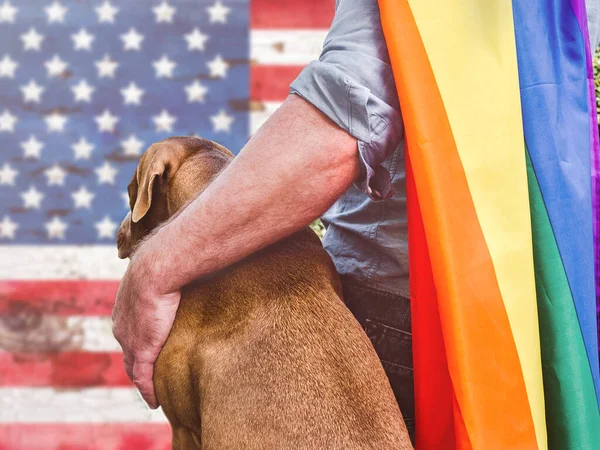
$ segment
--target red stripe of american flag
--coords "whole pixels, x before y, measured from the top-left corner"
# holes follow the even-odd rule
[[[299,74],[304,66],[278,66],[256,65],[251,68],[251,81],[250,94],[252,100],[257,101],[281,102],[288,94],[290,84]]]
[[[46,314],[64,316],[72,315],[85,316],[110,316],[118,287],[118,281],[82,281],[51,280],[49,281],[10,281],[0,282],[0,317],[21,313],[34,312],[38,314]]]
[[[19,449],[36,450],[156,450],[167,450],[171,448],[171,432],[169,424],[142,424],[138,423],[106,424],[80,424],[74,425],[62,423],[50,423],[48,424],[22,424],[18,426],[0,424],[0,450],[15,450]]]
[[[304,0],[300,1],[280,0],[251,0],[251,29],[328,29],[332,22],[335,5],[335,0]]]
[[[121,352],[101,352],[97,353],[87,352],[30,353],[17,354],[2,352],[0,356],[0,387],[44,387],[67,388],[114,387],[133,387],[123,368],[123,358]]]

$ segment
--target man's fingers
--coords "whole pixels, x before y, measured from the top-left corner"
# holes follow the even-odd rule
[[[133,381],[133,359],[124,355],[124,365],[127,376]]]
[[[155,409],[159,406],[155,395],[153,381],[153,363],[139,362],[136,361],[133,365],[132,373],[133,375],[132,379],[134,383],[139,390],[143,398],[151,409]]]

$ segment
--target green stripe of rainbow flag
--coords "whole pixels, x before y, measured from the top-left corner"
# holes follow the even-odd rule
[[[583,0],[487,0],[379,0],[383,25],[404,118],[407,143],[407,179],[418,449],[600,449],[600,382],[595,308],[594,249],[590,158],[598,150],[589,76],[590,53]]]

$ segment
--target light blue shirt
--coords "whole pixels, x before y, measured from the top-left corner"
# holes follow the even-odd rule
[[[408,255],[404,152],[404,132],[393,75],[382,30],[377,0],[337,0],[335,16],[320,58],[306,67],[290,87],[290,91],[304,98],[358,140],[362,174],[357,183],[344,193],[322,219],[328,227],[323,244],[333,259],[339,273],[350,276],[367,287],[404,296],[409,296],[408,274]],[[587,0],[588,22],[592,45],[597,45],[600,38],[600,0]]]

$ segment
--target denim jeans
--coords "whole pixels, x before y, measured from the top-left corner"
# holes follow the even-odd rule
[[[370,339],[380,359],[398,403],[414,445],[415,420],[413,370],[410,303],[408,298],[362,286],[354,279],[346,276],[342,276],[342,281],[344,301],[361,325]]]

